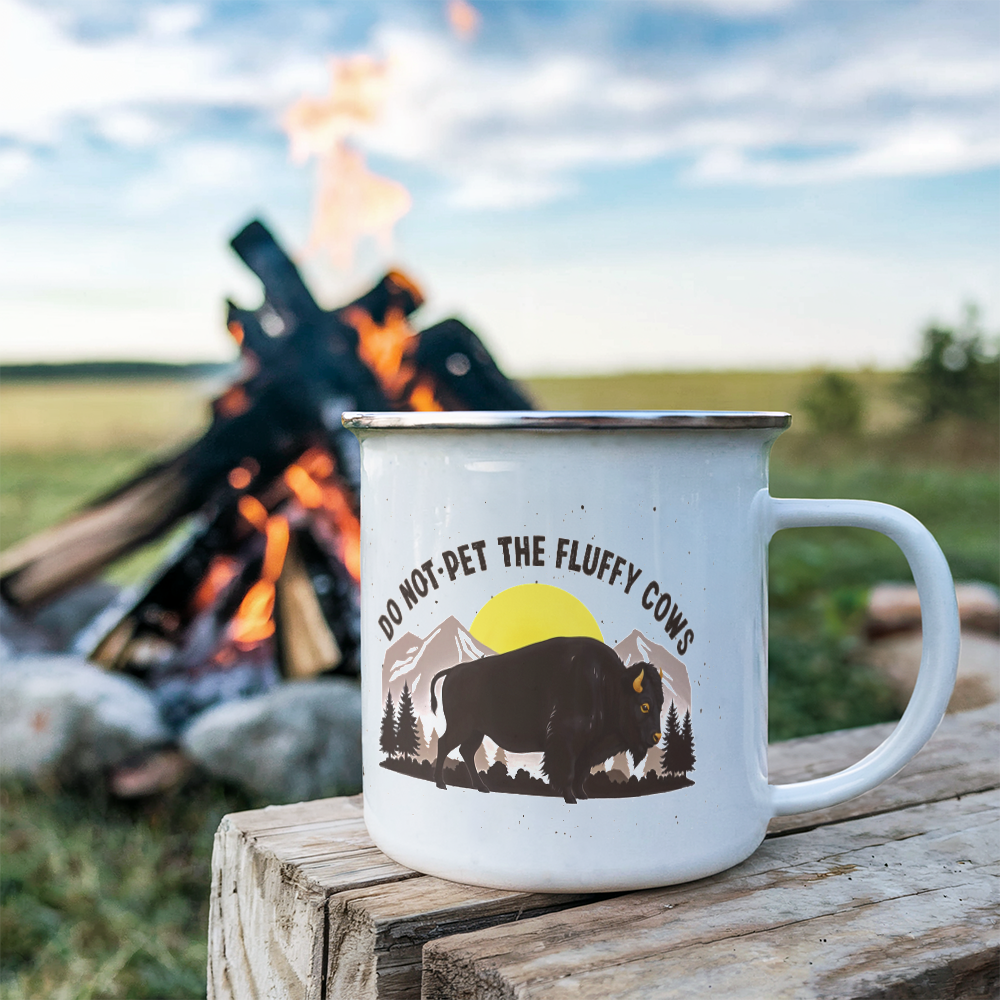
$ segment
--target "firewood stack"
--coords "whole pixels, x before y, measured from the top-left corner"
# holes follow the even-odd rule
[[[179,730],[190,717],[215,702],[263,691],[283,678],[304,678],[331,671],[355,675],[359,668],[359,469],[357,443],[339,422],[344,410],[526,409],[532,406],[522,391],[502,374],[476,335],[454,318],[416,334],[408,319],[424,300],[414,282],[392,270],[373,289],[345,307],[327,312],[316,303],[292,261],[261,222],[253,220],[230,243],[264,285],[264,302],[253,311],[229,303],[228,328],[240,348],[240,375],[212,404],[212,423],[201,438],[169,459],[156,463],[65,522],[15,546],[0,557],[0,595],[17,610],[30,613],[101,572],[110,563],[190,519],[185,541],[143,587],[124,595],[78,637],[76,648],[104,667],[138,676],[155,691],[165,720]]]

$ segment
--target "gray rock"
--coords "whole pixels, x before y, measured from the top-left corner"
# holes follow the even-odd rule
[[[913,584],[883,583],[873,588],[869,597],[867,629],[871,638],[893,633],[919,629],[921,625],[920,606],[916,588]],[[963,629],[1000,634],[1000,593],[992,585],[974,582],[958,582],[955,587],[960,620]]]
[[[120,592],[120,588],[106,581],[94,580],[80,585],[41,608],[33,615],[33,623],[49,635],[58,651],[70,653],[75,638],[91,621],[116,599]]]
[[[182,736],[182,748],[213,776],[237,782],[274,802],[302,801],[329,795],[355,792],[361,787],[361,698],[358,683],[342,678],[330,678],[312,681],[286,683],[262,695],[217,706],[200,714]]]
[[[167,742],[171,738],[148,691],[133,679],[106,672],[75,656],[38,654],[0,661],[0,774],[35,779],[51,775],[63,779],[94,775],[131,757]]]
[[[16,610],[0,597],[0,658],[7,659],[21,655],[57,651],[54,639],[28,617]]]
[[[997,702],[1000,697],[1000,640],[981,632],[963,629],[956,681],[947,711],[951,713],[970,710]],[[921,659],[922,647],[922,634],[917,631],[886,636],[872,642],[858,653],[858,658],[868,663],[885,676],[893,690],[900,712],[904,709],[914,689]]]

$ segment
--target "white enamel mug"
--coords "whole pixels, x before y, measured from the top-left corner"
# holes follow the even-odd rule
[[[826,807],[863,793],[893,775],[925,744],[943,716],[953,686],[960,643],[954,586],[943,553],[926,529],[909,514],[884,504],[853,500],[776,499],[768,493],[768,453],[791,417],[783,413],[723,412],[558,413],[554,412],[347,413],[343,422],[361,441],[363,762],[365,820],[374,842],[390,857],[418,871],[466,883],[517,890],[614,891],[666,885],[709,875],[741,862],[762,842],[770,817]],[[912,700],[890,737],[863,760],[838,774],[793,784],[769,785],[767,773],[767,548],[773,533],[786,527],[852,525],[881,531],[902,547],[918,587],[923,617],[923,658]]]

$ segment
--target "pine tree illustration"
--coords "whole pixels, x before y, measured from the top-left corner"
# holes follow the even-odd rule
[[[664,774],[677,773],[682,772],[684,760],[681,751],[681,736],[675,704],[672,700],[666,721],[665,748],[662,755],[660,767]]]
[[[399,754],[406,758],[414,756],[417,752],[419,745],[417,733],[416,719],[410,694],[408,684],[404,684],[399,703],[398,714],[396,747]]]
[[[506,754],[503,748],[498,746],[495,758],[493,763],[501,763],[506,767],[508,762]]]
[[[382,717],[380,739],[380,749],[389,757],[395,756],[397,752],[397,729],[395,713],[390,690],[387,694],[384,712]]]
[[[682,769],[685,773],[694,769],[695,761],[692,726],[690,711],[688,710],[685,715],[683,726],[680,737],[681,747],[681,752],[683,759]]]

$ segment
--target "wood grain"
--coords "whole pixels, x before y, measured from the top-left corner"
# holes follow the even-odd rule
[[[885,812],[915,804],[937,801],[973,792],[1000,787],[1000,703],[974,711],[947,716],[925,748],[895,776],[867,793],[827,809],[773,819],[769,825],[769,835]],[[830,733],[772,744],[768,748],[769,776],[771,783],[805,780],[829,774],[859,761],[890,734],[896,723],[891,723]]]
[[[595,896],[528,894],[476,888],[419,875],[389,860],[372,844],[365,827],[360,796],[255,810],[226,816],[216,837],[210,917],[209,997],[213,1000],[248,997],[399,998],[420,996],[423,954],[444,954],[449,944],[481,936],[513,935],[526,954],[541,946],[540,957],[563,970],[546,988],[566,993],[577,981],[571,944],[586,923]],[[893,829],[919,840],[924,807],[971,802],[985,790],[999,787],[997,707],[947,718],[926,748],[899,775],[866,795],[831,809],[775,821],[765,845],[742,866],[705,881],[658,892],[682,894],[688,910],[699,909],[738,926],[747,892],[757,898],[768,878],[768,907],[782,886],[801,896],[803,880],[815,876],[816,885],[835,879],[816,857],[817,844],[832,857],[902,840]],[[775,744],[770,750],[772,780],[797,780],[831,772],[855,762],[885,738],[892,726],[879,726]],[[471,958],[434,967],[458,996],[522,996],[501,977],[496,992],[477,993],[484,981],[500,975],[487,959]],[[613,907],[601,917],[609,940],[595,944],[599,955],[642,930],[645,921],[632,911],[646,893],[599,904]],[[982,969],[965,951],[946,959],[916,924],[911,930],[955,983],[963,961],[973,985]],[[752,929],[755,949],[783,940],[783,931],[758,915]],[[548,921],[566,920],[566,941],[541,936]],[[708,947],[711,940],[673,942],[670,949]],[[805,921],[836,920],[839,911],[801,918]],[[639,970],[633,995],[643,996],[645,971]],[[842,951],[847,955],[855,945],[845,938]],[[877,996],[877,978],[867,982]],[[791,868],[783,883],[777,872]],[[667,995],[659,985],[650,995]],[[457,986],[468,975],[473,985]]]
[[[341,893],[330,899],[330,939],[327,995],[330,1000],[397,1000],[420,997],[423,944],[444,936],[524,920],[600,898],[595,895],[522,893],[466,886],[430,877],[421,878]]]
[[[745,864],[701,882],[622,896],[514,925],[445,938],[424,946],[423,996],[425,1000],[547,997],[564,994],[583,998],[694,997],[862,997],[901,985],[918,973],[936,979],[940,997],[954,996],[953,982],[976,976],[987,985],[998,956],[997,899],[1000,870],[1000,792],[992,791],[771,839]]]
[[[324,997],[329,933],[327,899],[337,891],[415,876],[411,871],[390,860],[373,846],[364,824],[360,795],[238,813],[225,816],[216,835],[213,853],[209,924],[208,993],[210,1000],[241,1000],[258,997],[319,999]]]

